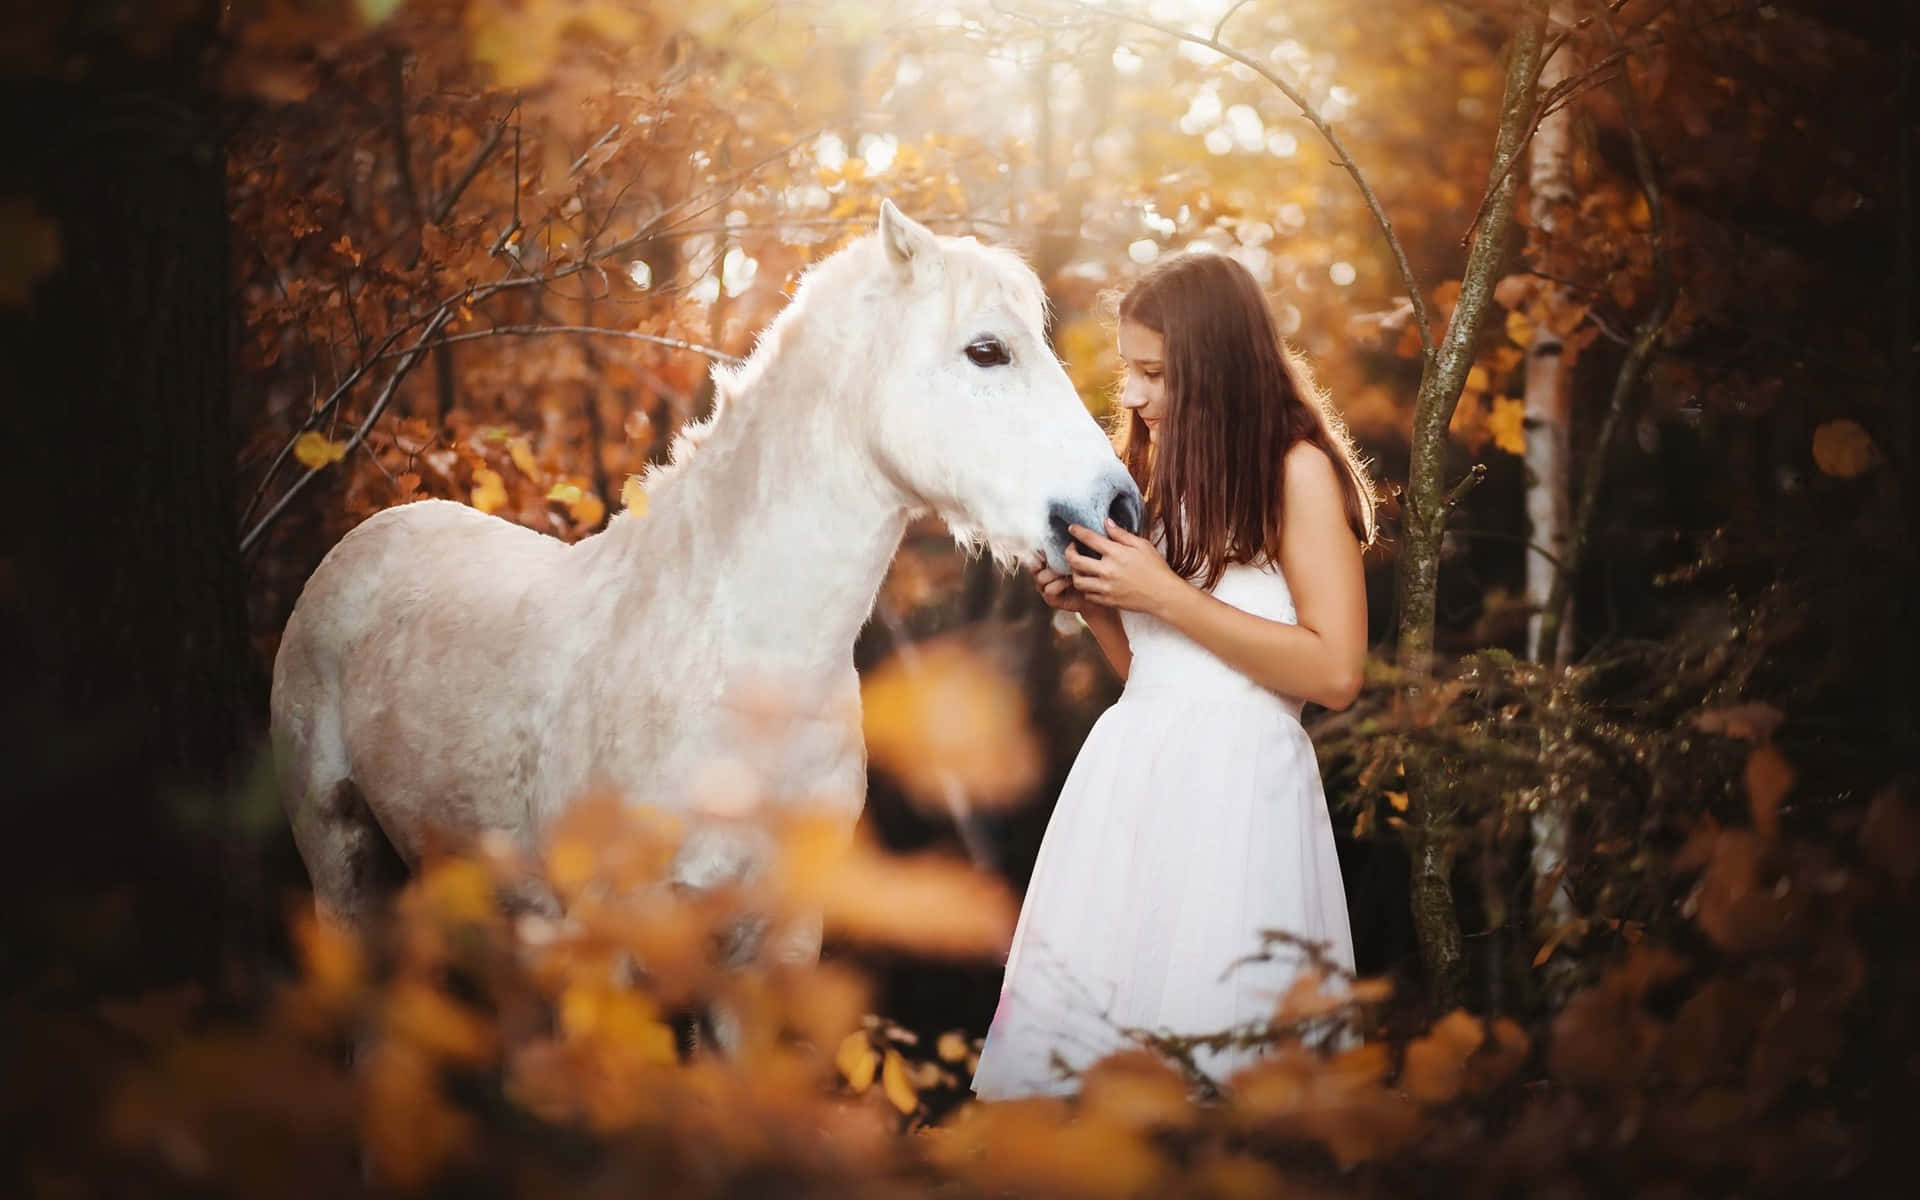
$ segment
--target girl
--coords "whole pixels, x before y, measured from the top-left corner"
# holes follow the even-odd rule
[[[1352,969],[1351,937],[1331,826],[1313,749],[1299,719],[1303,700],[1341,710],[1358,693],[1367,641],[1362,549],[1374,536],[1372,488],[1337,419],[1288,358],[1257,281],[1231,258],[1202,252],[1167,259],[1127,291],[1119,307],[1118,349],[1126,368],[1124,458],[1146,498],[1148,541],[1109,522],[1104,531],[1073,527],[1073,536],[1092,553],[1068,550],[1071,576],[1041,568],[1035,577],[1048,604],[1081,615],[1126,688],[1089,734],[1049,820],[1011,948],[1000,1001],[972,1085],[986,1099],[1072,1090],[1074,1073],[1127,1043],[1122,1030],[1207,1035],[1266,1020],[1302,965],[1298,953],[1276,945],[1274,962],[1234,964],[1261,951],[1260,931],[1275,928],[1324,945],[1329,958]],[[1250,1058],[1252,1051],[1201,1051],[1197,1064],[1218,1082]]]

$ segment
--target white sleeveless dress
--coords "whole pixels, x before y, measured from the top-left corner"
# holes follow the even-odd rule
[[[1123,694],[1090,731],[1058,799],[1039,852],[1009,954],[1001,997],[979,1059],[972,1090],[985,1099],[1071,1093],[1078,1083],[1057,1070],[1055,1056],[1075,1073],[1128,1044],[1123,1029],[1205,1035],[1264,1020],[1303,967],[1298,955],[1276,945],[1274,963],[1232,965],[1260,950],[1260,929],[1280,929],[1327,945],[1329,957],[1351,970],[1354,960],[1344,892],[1315,752],[1299,720],[1302,704],[1262,688],[1163,622],[1144,614],[1122,612],[1133,658]],[[1290,592],[1277,566],[1233,564],[1212,589],[1218,599],[1256,615],[1291,623],[1298,621]],[[1219,1082],[1252,1059],[1252,1051],[1203,1052],[1198,1064]]]

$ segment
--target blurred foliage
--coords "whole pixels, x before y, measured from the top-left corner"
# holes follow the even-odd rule
[[[1292,1187],[1327,1195],[1538,1194],[1561,1188],[1756,1195],[1867,1181],[1901,1154],[1885,1100],[1914,1085],[1913,958],[1903,950],[1920,895],[1920,809],[1887,790],[1849,831],[1820,827],[1818,840],[1699,822],[1662,887],[1687,915],[1664,934],[1615,951],[1560,1012],[1532,1026],[1454,1011],[1425,1027],[1390,1034],[1377,1021],[1385,984],[1310,976],[1275,1004],[1267,1055],[1213,1096],[1178,1069],[1179,1045],[1152,1038],[1089,1069],[1072,1098],[952,1105],[978,1050],[961,1032],[926,1039],[865,1013],[866,983],[840,964],[721,968],[713,951],[743,909],[776,925],[825,908],[829,929],[857,940],[872,933],[855,914],[895,908],[941,916],[930,949],[989,954],[1009,932],[983,878],[944,863],[900,864],[800,818],[783,826],[775,866],[754,882],[722,894],[681,894],[653,882],[682,832],[670,819],[591,802],[570,818],[540,863],[495,846],[428,865],[398,899],[391,919],[362,943],[304,916],[296,920],[299,968],[254,1019],[221,1018],[191,993],[68,1012],[19,1059],[15,1093],[59,1100],[58,1077],[111,1075],[98,1147],[46,1140],[30,1160],[37,1192],[331,1195],[452,1191],[536,1195],[639,1188],[658,1195],[1271,1195]],[[734,1052],[681,1054],[673,1019],[699,1005],[729,1014]],[[568,900],[567,917],[513,916],[510,901],[532,875]],[[1365,1038],[1308,1042],[1302,1034],[1337,1011]],[[834,898],[855,877],[857,904]]]

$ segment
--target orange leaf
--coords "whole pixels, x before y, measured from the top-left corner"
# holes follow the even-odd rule
[[[1816,464],[1823,473],[1835,478],[1851,479],[1865,473],[1881,461],[1880,452],[1869,434],[1859,423],[1849,419],[1841,419],[1824,423],[1814,431],[1812,453]]]

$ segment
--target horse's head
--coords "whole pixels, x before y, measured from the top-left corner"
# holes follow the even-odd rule
[[[858,302],[871,322],[872,387],[865,422],[873,455],[885,473],[916,502],[934,510],[963,542],[984,546],[1001,561],[1064,567],[1068,524],[1100,530],[1108,517],[1137,533],[1143,507],[1138,489],[1072,385],[1044,335],[1045,297],[1038,278],[1015,254],[961,238],[936,236],[886,202],[866,254],[869,276]]]

